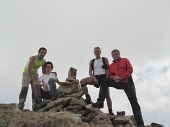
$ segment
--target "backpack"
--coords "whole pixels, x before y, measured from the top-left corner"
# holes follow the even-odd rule
[[[105,61],[105,57],[102,57],[102,60],[103,64],[102,68],[106,70],[107,68],[106,62]],[[94,73],[94,63],[95,59],[92,59],[91,68],[92,66],[93,75]]]

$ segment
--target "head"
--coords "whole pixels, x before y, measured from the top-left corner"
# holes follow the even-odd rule
[[[116,61],[120,58],[120,51],[117,49],[115,49],[111,51],[112,58]]]
[[[102,50],[98,47],[95,47],[94,50],[94,54],[96,57],[100,57],[101,51]]]
[[[50,61],[46,62],[44,66],[45,70],[45,72],[50,73],[52,71],[53,67],[53,66],[52,62],[48,62]]]
[[[47,49],[43,47],[41,47],[38,52],[38,55],[40,59],[43,59],[47,52]]]

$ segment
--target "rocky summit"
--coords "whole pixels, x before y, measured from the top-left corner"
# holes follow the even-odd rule
[[[47,105],[36,112],[31,111],[27,110],[26,109],[21,111],[22,110],[17,109],[17,104],[0,104],[0,127],[137,127],[136,122],[133,115],[129,116],[125,116],[126,112],[124,111],[119,112],[119,110],[116,115],[112,115],[105,113],[103,113],[100,109],[92,107],[92,105],[85,102],[82,96],[83,96],[83,92],[80,87],[79,82],[76,78],[76,72],[77,70],[73,68],[70,68],[68,78],[65,80],[74,82],[74,85],[64,85],[60,86],[57,90],[58,92],[58,99],[54,101],[48,100],[43,100],[43,102]],[[150,125],[144,126],[147,127],[164,127],[164,126],[157,123],[151,123]]]

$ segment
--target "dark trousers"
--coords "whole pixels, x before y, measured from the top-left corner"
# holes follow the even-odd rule
[[[100,89],[98,101],[104,101],[105,99],[105,95],[108,89],[108,87],[113,87],[117,89],[123,89],[127,96],[127,98],[128,98],[132,108],[135,119],[138,125],[144,125],[144,124],[141,111],[140,105],[139,105],[137,100],[135,87],[133,81],[132,77],[130,77],[129,82],[130,83],[116,83],[113,79],[107,78],[103,79],[102,82]]]
[[[51,78],[51,80],[50,78],[48,83],[50,88],[50,91],[44,91],[41,87],[40,85],[36,84],[34,86],[34,94],[36,102],[37,103],[41,103],[42,101],[42,99],[51,99],[51,96],[55,96],[57,99],[58,95],[57,97],[57,92],[55,80]]]

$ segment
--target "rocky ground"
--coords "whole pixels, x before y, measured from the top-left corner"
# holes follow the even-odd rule
[[[82,98],[83,94],[83,93],[78,84],[73,85],[75,86],[70,87],[66,86],[67,87],[60,87],[59,90],[61,92],[58,99],[54,101],[48,100],[44,100],[44,103],[48,104],[43,108],[38,110],[37,112],[33,112],[28,110],[21,111],[16,108],[16,104],[0,104],[0,127],[137,127],[136,123],[133,116],[127,116],[125,115],[125,111],[119,112],[118,111],[116,115],[110,115],[106,113],[103,113],[100,109],[91,107],[91,104],[86,104]],[[145,126],[148,127],[163,127],[165,126],[155,123],[150,123],[152,124]]]

